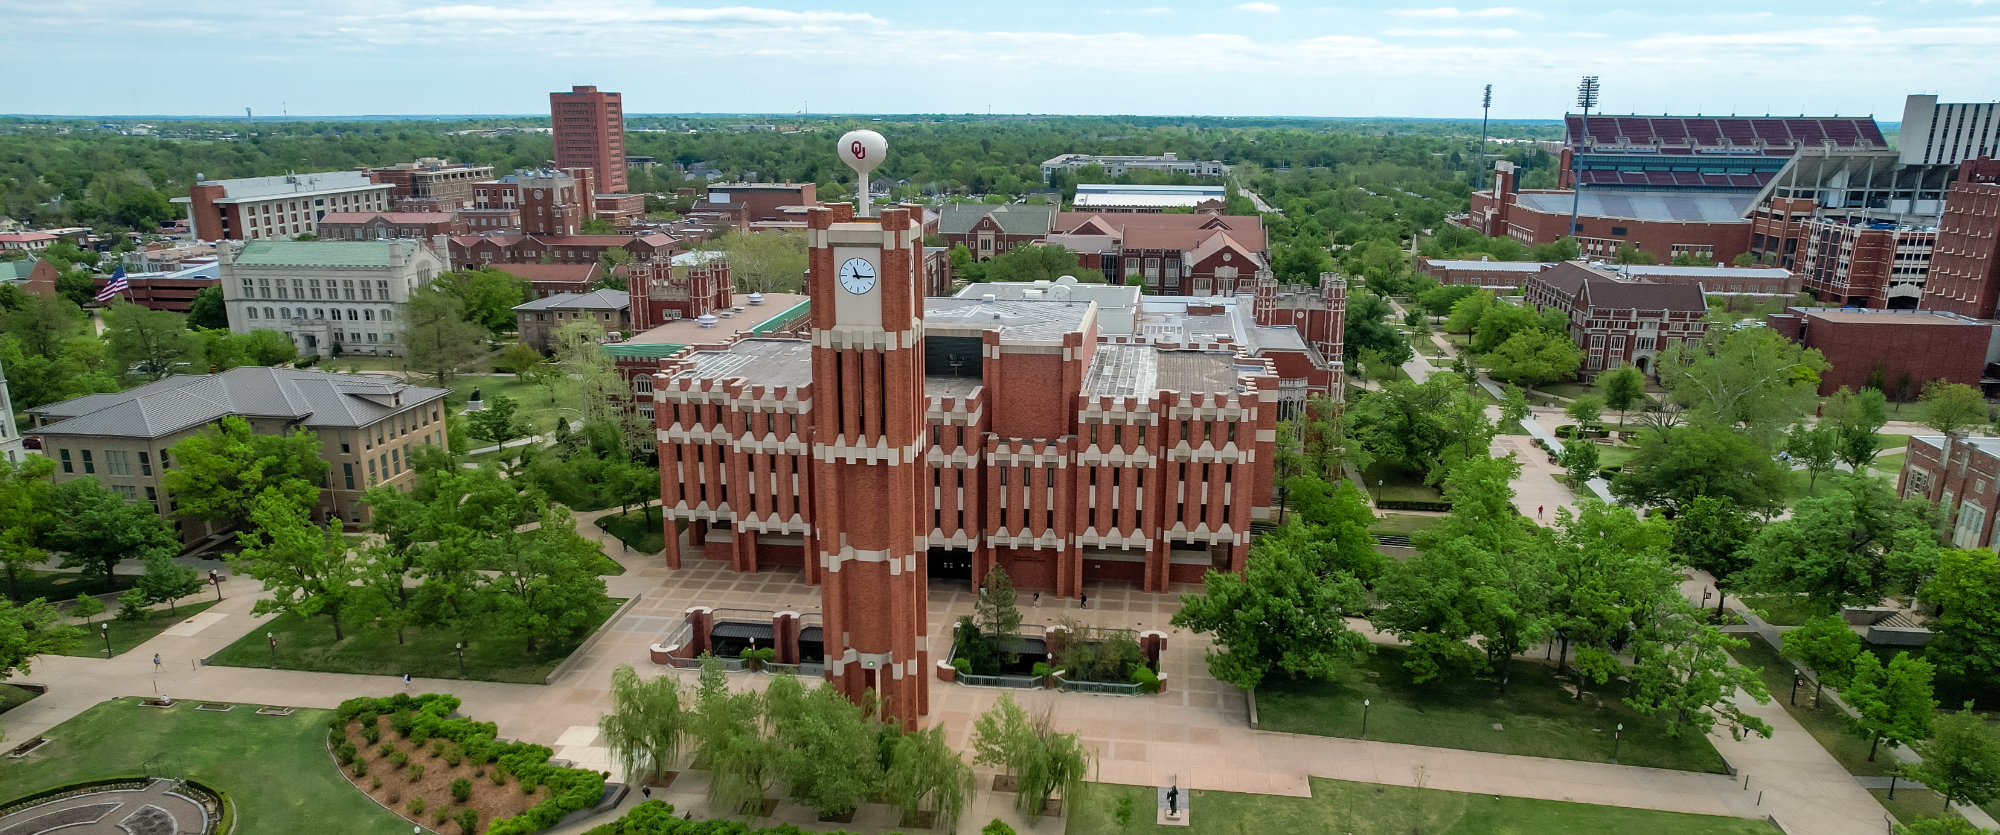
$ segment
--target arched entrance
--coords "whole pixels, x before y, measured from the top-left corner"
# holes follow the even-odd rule
[[[1650,358],[1642,356],[1635,359],[1634,364],[1642,374],[1650,376],[1652,372],[1650,365]]]

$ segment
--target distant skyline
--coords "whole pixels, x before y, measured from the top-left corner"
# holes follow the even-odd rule
[[[0,114],[238,116],[247,105],[261,115],[546,114],[547,93],[582,83],[621,93],[631,113],[786,114],[809,107],[815,113],[993,113],[1477,118],[1482,85],[1494,84],[1494,118],[1552,120],[1573,107],[1573,87],[1581,74],[1603,77],[1602,109],[1609,113],[1869,115],[1898,122],[1908,93],[1937,93],[1946,102],[2000,101],[2000,1],[1962,0],[1746,4],[1703,1],[1624,8],[1608,3],[1560,2],[1501,5],[1123,2],[1086,4],[1023,0],[995,4],[771,2],[729,6],[626,0],[380,0],[261,5],[195,0],[165,6],[128,0],[0,0],[10,45],[1,55]]]

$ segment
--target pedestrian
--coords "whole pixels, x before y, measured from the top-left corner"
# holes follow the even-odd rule
[[[157,673],[162,669],[162,662],[161,657],[157,652],[153,657],[153,663]]]
[[[1038,607],[1039,605],[1039,593],[1038,591],[1034,593],[1033,600],[1033,606]]]
[[[1544,516],[1545,506],[1538,506],[1537,513],[1537,518],[1540,519]]]
[[[403,686],[405,691],[413,691],[413,687],[411,677],[407,672],[403,676]]]
[[[642,786],[642,794],[645,800],[651,800],[651,793],[650,786]]]
[[[1080,608],[1087,608],[1088,600],[1087,594],[1080,593]]]

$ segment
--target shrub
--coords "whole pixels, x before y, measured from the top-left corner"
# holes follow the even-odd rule
[[[397,751],[388,758],[395,766],[399,768],[409,764],[410,756],[408,752],[401,751]]]
[[[378,756],[385,758],[393,756],[397,750],[393,742],[383,742],[378,749]]]
[[[382,787],[382,782],[379,775],[371,776],[371,789],[378,790]]]
[[[463,759],[462,754],[454,747],[446,749],[442,756],[443,759],[448,766],[455,767],[461,764]]]
[[[1157,693],[1160,688],[1160,682],[1158,676],[1149,668],[1141,664],[1132,670],[1131,679],[1133,683],[1141,685],[1141,691],[1145,693]]]
[[[364,728],[375,727],[378,722],[378,713],[371,709],[359,713],[355,716],[355,720],[361,724]]]
[[[440,757],[444,752],[446,741],[440,738],[431,742],[430,752],[433,757]]]
[[[464,835],[474,835],[479,818],[478,811],[468,808],[460,812],[455,819]]]
[[[442,824],[451,818],[451,806],[441,804],[435,808],[434,820],[438,824]]]
[[[1016,835],[1015,830],[1009,825],[997,818],[980,830],[981,835]]]
[[[415,816],[421,816],[424,812],[427,806],[426,802],[422,797],[411,798],[407,806],[408,810]]]
[[[431,736],[431,728],[425,724],[419,723],[414,725],[407,735],[416,746],[421,747]]]
[[[472,785],[469,779],[462,778],[454,779],[449,788],[449,792],[456,802],[463,803],[470,798],[472,791]]]
[[[504,785],[506,778],[506,773],[497,766],[490,771],[489,775],[493,783],[497,786]]]
[[[1114,819],[1121,828],[1130,827],[1135,811],[1135,803],[1133,798],[1130,794],[1119,797],[1114,812]]]
[[[398,712],[391,715],[390,722],[391,726],[399,736],[408,737],[414,729],[415,718],[410,712]]]
[[[335,750],[335,755],[342,766],[351,764],[355,759],[359,751],[353,743],[342,741]]]
[[[400,791],[392,789],[385,797],[386,805],[393,806],[402,802],[402,796]]]
[[[362,725],[362,735],[365,741],[370,744],[374,744],[379,740],[380,734],[379,726],[372,723]]]
[[[367,760],[356,759],[353,763],[353,775],[358,778],[367,775]]]
[[[411,763],[407,768],[409,782],[420,782],[425,772],[425,766],[420,763]]]

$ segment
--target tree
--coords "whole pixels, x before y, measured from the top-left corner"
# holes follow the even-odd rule
[[[945,832],[954,832],[959,819],[975,792],[974,775],[971,769],[945,739],[943,725],[936,725],[931,728],[900,736],[895,742],[884,780],[884,789],[890,803],[900,810],[902,818],[907,821],[927,810],[933,815],[931,828]]]
[[[61,522],[49,539],[50,548],[63,553],[61,566],[81,568],[83,577],[103,589],[116,589],[115,568],[124,559],[146,559],[157,553],[170,557],[180,551],[180,542],[166,522],[158,516],[150,503],[129,502],[99,483],[95,478],[83,477],[55,485],[51,499]]]
[[[1760,704],[1771,701],[1756,669],[1732,665],[1727,649],[1746,646],[1748,642],[1724,635],[1718,627],[1699,622],[1692,606],[1676,595],[1668,595],[1630,643],[1632,694],[1623,701],[1645,715],[1667,714],[1670,718],[1666,734],[1674,738],[1686,733],[1706,735],[1719,720],[1728,722],[1732,737],[1741,741],[1746,731],[1769,739],[1773,731],[1769,724],[1743,710],[1735,698],[1739,690]]]
[[[781,676],[767,689],[766,700],[774,719],[777,740],[782,748],[777,767],[790,796],[826,816],[849,812],[881,785],[882,766],[861,707],[844,697],[830,682],[789,699],[787,691],[799,689],[796,677]]]
[[[1889,591],[1913,587],[1916,578],[1931,572],[1939,561],[1934,509],[1923,498],[1899,499],[1885,480],[1860,475],[1836,474],[1828,494],[1801,500],[1792,507],[1792,517],[1766,525],[1746,549],[1754,563],[1744,574],[1744,586],[1779,593],[1805,594],[1820,612],[1837,612],[1842,605],[1874,605]]]
[[[1954,435],[1969,427],[1984,424],[1987,419],[1987,406],[1978,389],[1970,385],[1949,383],[1940,378],[1924,383],[1920,400],[1922,407],[1922,422],[1926,426],[1945,435]]]
[[[200,289],[191,301],[186,320],[186,326],[191,329],[208,329],[227,330],[229,327],[222,289],[219,284]]]
[[[703,245],[703,250],[726,252],[732,280],[738,292],[802,292],[804,275],[807,268],[806,241],[804,234],[784,232],[769,232],[751,233],[732,231]]]
[[[1991,684],[2000,683],[2000,558],[1989,550],[1946,550],[1940,554],[1936,573],[1921,587],[1919,598],[1937,607],[1929,623],[1934,638],[1925,649],[1927,657],[1941,669]]]
[[[523,342],[514,342],[508,344],[494,363],[495,370],[522,376],[530,369],[543,363],[544,358],[539,351]]]
[[[526,292],[523,281],[512,274],[495,268],[483,267],[448,272],[438,278],[436,284],[461,302],[466,319],[494,333],[511,330],[516,323],[516,315],[513,308],[523,302]]]
[[[174,562],[170,553],[156,550],[144,556],[145,569],[135,588],[149,605],[165,602],[170,606],[170,611],[177,616],[177,600],[199,592],[203,583],[201,576],[194,568]]]
[[[585,235],[609,235],[616,234],[616,228],[610,221],[600,218],[593,217],[584,220],[578,227],[578,234]]]
[[[555,364],[544,362],[538,362],[519,371],[519,379],[524,383],[540,387],[547,391],[552,405],[556,402],[557,388],[567,382],[567,375]]]
[[[1275,538],[1292,529],[1306,534],[1294,544],[1310,550],[1303,552],[1314,571],[1324,575],[1333,572],[1345,572],[1368,585],[1386,569],[1388,559],[1376,550],[1369,529],[1377,520],[1365,494],[1349,479],[1339,478],[1331,486],[1315,475],[1309,474],[1293,478],[1286,485],[1300,525],[1296,530],[1288,526],[1264,535],[1266,539]]]
[[[1495,307],[1496,302],[1492,291],[1480,289],[1460,297],[1450,308],[1445,330],[1452,333],[1472,333],[1481,323],[1488,311]]]
[[[1032,723],[1034,742],[1029,754],[1025,757],[1018,770],[1019,789],[1015,808],[1027,812],[1031,823],[1036,822],[1054,796],[1059,794],[1067,804],[1075,805],[1088,776],[1093,757],[1081,744],[1076,734],[1058,733],[1051,728],[1051,715],[1046,711]]]
[[[1559,460],[1568,475],[1568,485],[1574,494],[1580,497],[1586,495],[1586,483],[1592,478],[1597,477],[1601,460],[1600,451],[1596,443],[1580,438],[1574,438],[1565,444]]]
[[[1548,571],[1548,618],[1559,645],[1558,669],[1570,668],[1570,648],[1577,650],[1573,673],[1579,701],[1587,680],[1603,684],[1620,669],[1615,649],[1656,608],[1662,596],[1675,595],[1678,578],[1668,563],[1669,526],[1658,518],[1641,518],[1630,510],[1586,498],[1574,514],[1567,508],[1559,509],[1555,525],[1538,533],[1538,563]]]
[[[1484,402],[1467,394],[1461,380],[1452,373],[1436,373],[1422,383],[1395,381],[1383,384],[1380,390],[1364,394],[1351,410],[1354,437],[1377,459],[1390,461],[1409,471],[1423,474],[1430,483],[1441,479],[1450,463],[1467,458],[1485,456],[1495,427],[1484,418]]]
[[[1604,400],[1594,395],[1581,395],[1565,407],[1565,414],[1578,424],[1579,429],[1586,428],[1601,421]]]
[[[1877,434],[1888,418],[1887,398],[1879,389],[1865,388],[1858,394],[1843,386],[1828,398],[1823,408],[1822,425],[1830,424],[1836,434],[1836,456],[1857,472],[1861,472],[1874,460],[1881,442]]]
[[[1319,240],[1296,240],[1278,243],[1272,256],[1272,270],[1279,284],[1317,285],[1320,274],[1333,271],[1333,263],[1323,238]]]
[[[1613,256],[1613,263],[1624,265],[1648,265],[1658,263],[1658,257],[1640,249],[1635,245],[1628,242],[1619,245]]]
[[[273,366],[294,360],[297,355],[296,346],[282,332],[261,329],[245,334],[239,334],[224,330],[202,330],[196,333],[202,363],[212,370],[219,371],[246,365]]]
[[[1718,592],[1715,620],[1721,621],[1726,595],[1736,589],[1735,576],[1751,564],[1744,549],[1756,531],[1750,516],[1727,497],[1696,496],[1684,506],[1679,516],[1674,519],[1671,549],[1681,564],[1711,574]]]
[[[406,357],[408,370],[429,374],[441,388],[448,386],[451,378],[459,374],[486,354],[484,342],[489,332],[484,326],[468,320],[463,302],[451,292],[435,284],[420,287],[412,294],[406,307],[405,336],[408,352]]]
[[[1417,295],[1416,303],[1425,312],[1433,316],[1451,316],[1454,307],[1459,301],[1472,295],[1478,288],[1471,285],[1440,285],[1427,288]]]
[[[269,491],[276,490],[301,507],[312,507],[318,503],[319,489],[329,466],[320,456],[320,443],[316,433],[300,428],[283,435],[259,434],[242,417],[226,416],[200,433],[183,439],[170,449],[175,466],[163,472],[162,483],[175,502],[175,513],[184,517],[219,521],[238,529],[249,521],[255,504]]]
[[[78,595],[68,611],[68,615],[72,617],[83,617],[86,621],[86,625],[90,624],[92,618],[105,612],[106,608],[100,599],[87,593]]]
[[[516,419],[517,405],[513,400],[502,395],[496,395],[486,402],[486,408],[468,414],[471,432],[476,437],[502,447],[508,442],[525,435],[528,430]]]
[[[1769,328],[1724,329],[1715,327],[1703,341],[1671,348],[1659,356],[1659,378],[1675,402],[1685,405],[1698,421],[1741,429],[1766,449],[1774,449],[1785,428],[1795,423],[1816,406],[1819,378],[1829,367],[1819,351],[1802,347]]]
[[[53,497],[52,475],[57,464],[46,456],[27,456],[20,464],[0,457],[0,567],[6,571],[9,583],[9,596],[18,602],[23,602],[19,586],[20,573],[47,560],[46,544],[59,522]]]
[[[1525,389],[1518,385],[1510,383],[1504,388],[1501,402],[1502,422],[1511,429],[1517,428],[1521,422],[1533,413],[1527,398]]]
[[[1748,252],[1743,252],[1736,255],[1732,262],[1736,267],[1750,267],[1756,264],[1755,256]]]
[[[1825,422],[1811,425],[1803,423],[1795,424],[1786,436],[1785,449],[1793,459],[1804,465],[1809,473],[1809,495],[1816,493],[1816,480],[1820,474],[1833,471],[1839,461],[1838,434],[1833,426]]]
[[[1474,353],[1485,354],[1492,352],[1515,335],[1541,327],[1541,318],[1537,311],[1531,307],[1496,301],[1484,314],[1473,329],[1470,345]]]
[[[628,780],[648,784],[664,775],[678,761],[683,739],[689,734],[693,716],[683,706],[677,679],[669,674],[644,681],[630,665],[621,664],[614,669],[611,680],[612,710],[599,718],[599,728],[607,747],[620,765]]]
[[[1077,255],[1060,245],[1029,245],[1018,246],[981,263],[981,280],[989,282],[1012,282],[1053,281],[1065,275],[1088,280],[1102,273],[1093,270],[1086,271]]]
[[[1308,548],[1300,522],[1295,520],[1279,532],[1257,539],[1243,576],[1229,571],[1207,571],[1203,595],[1182,595],[1180,610],[1172,617],[1173,626],[1213,635],[1214,646],[1206,655],[1211,675],[1245,689],[1254,689],[1271,672],[1282,671],[1294,678],[1332,678],[1343,661],[1351,660],[1370,649],[1365,637],[1348,629],[1343,612],[1364,610],[1366,596],[1358,581],[1346,571],[1332,570]]]
[[[987,638],[994,641],[1001,641],[1017,635],[1023,618],[1017,607],[1017,596],[1008,573],[1005,568],[996,562],[981,585],[980,592],[974,603],[974,621]]]
[[[1358,360],[1365,349],[1379,352],[1384,362],[1398,366],[1409,361],[1414,355],[1414,351],[1401,333],[1386,321],[1391,309],[1387,301],[1374,293],[1360,292],[1349,295],[1344,328],[1345,359],[1350,362]]]
[[[285,611],[306,619],[322,613],[331,617],[336,642],[344,639],[341,618],[343,608],[356,593],[365,566],[350,553],[337,520],[323,527],[310,522],[309,507],[274,489],[256,499],[250,517],[255,530],[243,536],[244,548],[231,562],[232,570],[256,578],[273,597],[255,602],[252,612],[259,615]]]
[[[1557,380],[1574,373],[1581,363],[1583,354],[1567,337],[1539,329],[1517,332],[1490,353],[1484,355],[1483,360],[1492,375],[1510,382],[1531,387],[1538,384]]]
[[[26,354],[47,357],[58,354],[66,342],[72,338],[85,335],[88,318],[78,305],[57,296],[27,295],[22,299],[20,307],[11,309],[0,315],[0,331],[20,341],[23,350]]]
[[[1864,654],[1859,636],[1850,629],[1838,614],[1829,614],[1808,619],[1798,628],[1782,633],[1780,653],[1782,657],[1804,664],[1815,672],[1815,704],[1825,684],[1832,683],[1838,688],[1844,688],[1851,679],[1858,656]]]
[[[1623,365],[1598,376],[1596,383],[1603,392],[1605,405],[1609,408],[1620,412],[1620,432],[1624,429],[1625,413],[1631,410],[1644,400],[1645,376],[1635,366]]]
[[[1677,512],[1698,496],[1725,497],[1738,506],[1758,512],[1772,512],[1781,507],[1786,488],[1786,474],[1753,440],[1728,428],[1706,428],[1674,432],[1656,430],[1641,436],[1634,453],[1611,483],[1611,492],[1625,503],[1661,507]]]
[[[31,661],[38,655],[60,653],[75,647],[81,641],[81,629],[61,623],[61,614],[52,605],[40,599],[19,605],[9,601],[0,600],[0,678],[31,674]]]
[[[1920,783],[1944,796],[1948,812],[1952,804],[1983,805],[2000,796],[2000,740],[1980,715],[1973,713],[1969,701],[1963,709],[1937,718],[1931,740],[1925,747],[1922,763],[1902,765],[1903,777]]]
[[[1892,748],[1929,737],[1938,704],[1932,697],[1933,665],[1900,651],[1885,667],[1874,653],[1864,652],[1857,656],[1850,682],[1842,696],[1858,715],[1849,719],[1850,732],[1871,740],[1870,761],[1874,760],[1877,746],[1886,740]]]
[[[542,638],[563,642],[589,631],[600,622],[606,602],[605,584],[590,568],[602,555],[596,543],[577,534],[569,509],[556,505],[539,509],[540,526],[497,554],[497,574],[490,579],[489,588],[496,596],[492,606],[502,625],[524,636],[528,653],[536,652]]]
[[[974,764],[999,767],[1006,777],[1016,777],[1020,766],[1030,755],[1034,746],[1033,733],[1026,714],[1013,699],[1012,693],[1003,691],[992,707],[975,718],[970,743],[974,752]]]
[[[199,343],[185,325],[183,316],[169,311],[158,311],[128,303],[115,303],[104,311],[105,333],[111,358],[120,371],[133,370],[155,381],[173,373],[181,363],[198,359]]]

